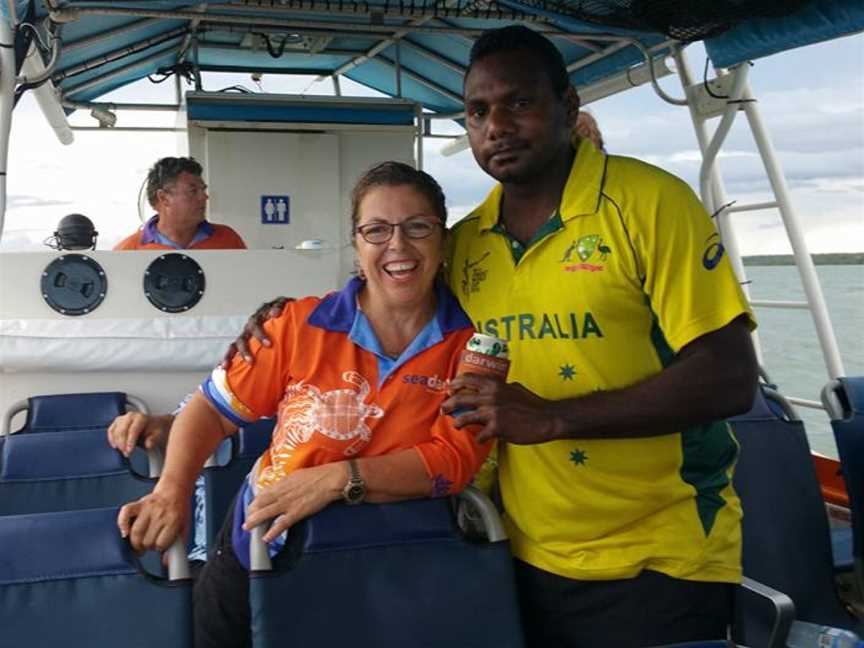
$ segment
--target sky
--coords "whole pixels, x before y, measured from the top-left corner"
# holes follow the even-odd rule
[[[856,35],[758,60],[750,72],[750,83],[788,181],[794,207],[800,216],[811,252],[864,252],[864,35]],[[76,132],[72,146],[61,146],[30,95],[22,99],[14,113],[9,156],[8,197],[5,230],[0,250],[39,250],[62,216],[75,211],[90,216],[100,233],[98,249],[108,249],[139,226],[138,193],[149,166],[159,157],[185,152],[185,134],[176,132]],[[698,190],[699,150],[686,108],[663,103],[647,86],[593,103],[588,107],[600,124],[608,152],[640,158],[678,175]],[[488,192],[494,182],[478,168],[469,150],[446,158],[439,151],[448,141],[435,139],[425,142],[424,168],[440,181],[447,196],[451,222],[467,214]],[[720,165],[729,198],[742,204],[771,200],[768,182],[741,113],[721,154]],[[736,235],[744,255],[790,253],[777,211],[744,212],[736,216]],[[216,90],[239,82],[254,91],[318,94],[333,94],[330,82],[315,83],[312,78],[263,77],[259,87],[247,76],[217,74],[205,77],[205,90]],[[100,98],[105,101],[173,102],[173,84],[152,85],[145,79]],[[175,114],[119,112],[117,126],[149,125],[175,126]],[[705,51],[697,44],[687,49],[692,69],[700,75],[705,61]],[[681,97],[682,91],[674,75],[660,82],[668,93]],[[343,80],[343,94],[374,95],[359,85]],[[69,121],[80,126],[96,126],[95,120],[80,110]],[[452,122],[450,130],[459,134],[462,130]]]

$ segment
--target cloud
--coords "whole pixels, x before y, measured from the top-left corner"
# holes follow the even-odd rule
[[[7,209],[12,210],[20,208],[43,207],[67,205],[72,204],[68,201],[47,199],[31,195],[16,195],[12,194],[7,197]]]
[[[826,45],[811,67],[799,65],[791,52],[783,59],[759,61],[751,74],[760,109],[784,169],[793,199],[815,251],[864,250],[864,83],[860,55],[856,64],[849,53],[862,51],[860,38],[854,46],[847,43],[842,51]],[[170,133],[124,133],[76,132],[76,144],[61,147],[28,95],[15,110],[10,156],[9,203],[3,249],[30,243],[35,250],[53,230],[60,217],[74,210],[91,216],[100,232],[100,249],[138,227],[137,193],[146,170],[157,157],[175,153],[182,136]],[[685,179],[694,187],[698,185],[700,154],[687,109],[661,103],[650,88],[645,87],[595,103],[590,108],[598,120],[610,151],[650,161]],[[446,140],[426,140],[426,170],[439,180],[447,196],[451,222],[465,215],[485,197],[494,182],[478,168],[469,150],[447,158],[439,154]],[[769,200],[770,188],[741,113],[719,160],[729,197],[743,203]],[[789,247],[778,234],[783,230],[777,212],[759,212],[735,217],[741,229],[741,248],[747,253],[782,251]],[[144,101],[174,101],[170,83],[151,87],[146,81],[117,91],[110,101],[142,101],[141,91],[148,93]],[[329,86],[265,75],[264,90],[329,93]],[[148,123],[173,123],[173,116],[119,113],[121,126],[144,120]],[[459,128],[445,123],[435,124],[435,132],[462,132]],[[237,77],[212,80],[210,88],[232,85]],[[673,78],[662,81],[671,94],[682,94]],[[80,111],[72,119],[93,126],[93,120]],[[345,79],[342,90],[359,87]],[[717,120],[708,123],[713,130]]]

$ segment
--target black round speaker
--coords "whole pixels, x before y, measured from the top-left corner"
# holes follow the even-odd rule
[[[103,301],[107,292],[107,278],[101,265],[90,257],[78,254],[67,254],[57,258],[47,265],[42,274],[41,283],[41,290],[43,298],[52,309],[61,314],[72,316],[86,315],[96,309]]]
[[[145,295],[152,304],[161,311],[173,313],[187,311],[196,305],[204,294],[205,286],[205,275],[199,264],[191,257],[178,253],[171,253],[160,256],[151,263],[145,271],[143,284]]]

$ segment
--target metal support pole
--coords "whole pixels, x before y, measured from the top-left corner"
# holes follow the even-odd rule
[[[2,240],[4,230],[7,194],[7,170],[9,142],[16,81],[16,67],[14,41],[14,32],[6,21],[0,19],[0,240]]]
[[[714,169],[715,161],[737,115],[746,82],[750,64],[744,63],[736,67],[733,73],[734,78],[733,85],[720,122],[706,148],[702,151],[703,159],[700,171],[700,192],[703,197],[710,196],[712,191],[711,178],[711,173]],[[719,204],[713,199],[712,211],[717,211],[723,204]]]
[[[7,0],[6,4],[8,11],[8,20],[10,24],[16,27],[19,23],[16,1],[14,0]],[[5,40],[2,42],[6,42]]]
[[[193,63],[194,83],[195,91],[199,92],[203,90],[203,87],[201,77],[199,61],[199,54],[198,37],[197,32],[193,32],[191,37],[192,43]]]
[[[336,74],[331,76],[333,85],[334,91],[335,96],[340,97],[342,96],[341,85],[340,80],[340,76]]]
[[[402,83],[401,50],[401,39],[396,41],[395,46],[395,71],[396,91],[396,95],[398,98],[402,98]]]
[[[60,142],[65,145],[71,144],[74,140],[74,136],[62,106],[55,86],[50,79],[30,90],[43,114]],[[31,48],[30,52],[22,63],[21,70],[28,78],[37,78],[47,71],[36,49]]]
[[[424,120],[422,106],[418,103],[415,108],[416,130],[416,153],[415,166],[417,170],[423,170],[424,166],[423,132],[424,132],[423,126]]]
[[[688,97],[687,105],[698,143],[703,156],[708,148],[709,139],[704,120],[698,113],[688,90],[694,83],[694,78],[682,49],[676,48],[673,54],[681,84]],[[734,271],[748,300],[751,299],[747,277],[736,236],[725,210],[717,218],[717,226]],[[709,212],[714,213],[719,207],[728,203],[725,187],[716,165],[711,165],[708,175],[709,179],[709,190],[701,196]],[[754,331],[751,335],[758,362],[762,364],[763,358],[758,333]]]
[[[97,108],[113,111],[131,110],[129,111],[155,112],[177,112],[180,108],[179,104],[134,103],[91,102],[79,102],[68,100],[62,100],[62,106],[74,110],[90,110]]]
[[[793,207],[784,175],[772,143],[764,126],[757,105],[754,101],[748,101],[743,104],[745,113],[778,204],[780,213],[795,257],[797,267],[805,293],[807,297],[828,374],[832,380],[845,375],[843,364],[825,300],[805,239],[800,219]],[[753,99],[751,88],[746,83],[743,95],[745,99]]]

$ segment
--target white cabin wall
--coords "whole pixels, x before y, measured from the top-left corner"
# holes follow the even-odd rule
[[[232,128],[223,123],[211,129],[194,123],[188,126],[189,153],[202,163],[210,195],[208,217],[212,222],[226,224],[238,231],[250,249],[294,248],[304,241],[318,239],[326,250],[340,250],[342,277],[354,270],[354,257],[350,234],[350,194],[358,178],[373,165],[386,160],[398,160],[414,165],[414,127],[379,127],[340,125],[326,126],[327,132],[312,131],[266,130],[266,124],[249,123],[246,129]],[[261,219],[261,195],[290,195],[290,224],[262,224]]]
[[[204,161],[210,193],[209,217],[213,222],[229,224],[240,233],[249,248],[270,249],[282,247],[292,249],[304,240],[321,239],[327,247],[339,247],[342,243],[338,138],[335,134],[270,132],[208,131],[206,139],[207,147]],[[261,196],[290,196],[289,224],[263,224],[261,220]]]
[[[401,161],[414,166],[413,150],[414,142],[413,132],[344,132],[340,134],[341,213],[344,216],[340,219],[345,243],[341,251],[343,273],[347,274],[353,271],[355,257],[350,234],[351,192],[358,179],[371,167],[378,163],[389,160]]]
[[[197,386],[219,359],[244,318],[262,303],[278,295],[298,296],[321,295],[342,285],[346,277],[341,271],[338,251],[252,250],[248,251],[194,251],[185,253],[196,259],[206,274],[206,290],[200,302],[185,314],[165,314],[154,307],[143,294],[143,276],[148,264],[163,253],[157,251],[86,252],[104,268],[109,287],[103,303],[90,314],[77,317],[64,316],[51,309],[41,297],[40,283],[43,269],[60,254],[52,252],[0,253],[0,412],[5,412],[12,403],[32,395],[107,390],[125,391],[144,399],[154,411],[170,411],[184,395]],[[170,325],[201,321],[208,325],[228,322],[221,335],[210,337],[199,335],[175,336]],[[59,326],[81,327],[86,333],[59,339],[39,336],[39,332]],[[133,360],[118,360],[125,352],[147,348],[154,357],[142,359],[132,352]],[[85,331],[102,328],[108,323],[116,333],[88,335]],[[147,323],[148,335],[135,337],[143,323]],[[116,348],[119,353],[103,357],[102,350]],[[190,348],[203,350],[189,359]],[[89,365],[91,369],[79,370],[74,367]]]

